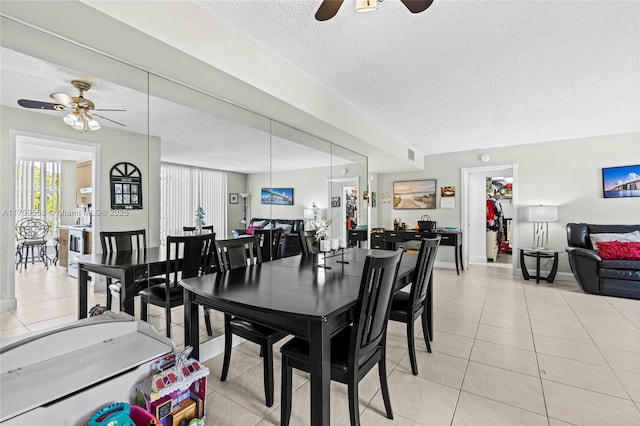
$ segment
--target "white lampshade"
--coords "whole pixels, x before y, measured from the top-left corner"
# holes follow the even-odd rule
[[[78,121],[79,121],[77,117],[74,113],[70,113],[63,117],[63,121],[67,124],[71,126],[75,125]]]
[[[308,219],[310,220],[315,219],[314,210],[312,209],[304,209],[303,212],[303,217],[304,219]]]
[[[531,206],[527,207],[527,215],[528,221],[535,222],[551,222],[558,221],[558,206]]]
[[[239,193],[240,197],[242,197],[244,199],[248,197],[249,195],[250,197],[250,193]]]

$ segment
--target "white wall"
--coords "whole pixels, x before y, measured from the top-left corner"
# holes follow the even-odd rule
[[[269,173],[260,173],[248,175],[247,182],[247,192],[251,193],[248,220],[253,217],[292,219],[303,219],[303,209],[312,207],[314,202],[326,213],[328,206],[328,180],[330,171],[329,166],[311,169],[299,170],[268,174]],[[294,191],[294,206],[264,205],[260,203],[260,197],[261,187],[292,187]]]
[[[60,209],[64,211],[74,211],[76,207],[76,161],[63,160],[61,163],[60,190]],[[60,225],[71,225],[75,224],[76,217],[68,214],[60,215]]]
[[[570,222],[613,224],[640,224],[640,198],[604,199],[602,195],[602,182],[601,171],[603,167],[630,165],[640,163],[640,132],[547,142],[510,147],[452,153],[425,157],[425,172],[397,174],[379,174],[378,179],[378,192],[392,192],[392,181],[433,178],[437,179],[437,193],[441,186],[456,185],[456,208],[452,210],[393,210],[391,204],[378,204],[378,221],[375,225],[388,228],[392,226],[393,218],[399,216],[412,227],[422,214],[428,214],[437,221],[438,226],[450,225],[461,226],[460,168],[518,163],[518,182],[513,191],[518,191],[518,207],[514,214],[518,219],[518,228],[521,244],[527,245],[529,241],[527,236],[531,234],[531,224],[526,221],[526,205],[559,205],[559,222],[549,223],[549,246],[561,251],[559,272],[571,272],[565,251],[566,243],[565,225]],[[442,261],[453,261],[453,250],[440,250],[437,258]],[[479,156],[484,153],[489,154],[491,158],[490,163],[480,163]]]
[[[159,246],[160,218],[160,141],[156,138],[104,126],[100,131],[82,134],[83,143],[97,144],[99,153],[95,167],[99,170],[98,182],[94,182],[94,197],[98,197],[94,208],[108,212],[103,216],[97,217],[94,223],[96,230],[147,229],[147,242],[149,246]],[[63,123],[59,116],[44,114],[15,108],[1,107],[2,119],[0,125],[0,175],[2,176],[0,188],[0,205],[2,209],[13,209],[15,201],[15,133],[33,134],[68,140],[79,139],[79,133]],[[127,216],[109,216],[110,202],[109,171],[114,164],[123,161],[133,162],[140,170],[143,178],[143,209],[130,211]],[[9,214],[0,216],[0,308],[5,309],[15,305],[14,268],[15,241],[14,236],[15,216]]]

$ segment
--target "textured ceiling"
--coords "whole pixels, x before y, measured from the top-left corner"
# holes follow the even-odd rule
[[[437,1],[423,14],[410,14],[399,1],[385,0],[374,13],[358,14],[353,11],[353,0],[346,0],[335,18],[320,24],[312,17],[321,1],[194,1],[205,20],[212,13],[212,27],[221,20],[324,86],[419,153],[430,154],[606,134],[640,131],[640,1]],[[249,173],[264,170],[266,161],[260,165],[234,153],[251,151],[269,139],[268,133],[193,109],[190,94],[151,99],[151,133],[162,138],[162,159],[168,161]],[[1,104],[16,107],[16,99],[23,98],[49,101],[48,94],[57,91],[72,93],[71,79],[90,77],[94,85],[87,94],[100,108],[125,108],[128,112],[104,114],[127,125],[127,130],[146,133],[146,113],[137,107],[141,102],[141,93],[67,68],[1,49],[2,85]],[[311,161],[320,156],[311,152],[295,153],[287,140],[276,137],[269,141],[280,152],[273,170],[314,165],[299,163],[295,158]],[[190,44],[206,48],[206,38],[193,34]],[[252,59],[237,52],[241,67]],[[154,20],[152,2],[145,19]],[[55,112],[32,112],[36,114],[62,114]],[[177,16],[187,23],[190,16]]]
[[[387,0],[378,3],[378,10],[370,13],[354,13],[354,0],[346,0],[335,17],[327,22],[318,22],[312,17],[321,1],[221,1],[193,0],[202,8],[279,56],[337,94],[419,152],[425,154],[504,146],[578,137],[640,131],[640,1],[436,1],[422,14],[410,14],[399,1]]]
[[[84,96],[94,102],[97,108],[113,108],[127,110],[123,112],[100,112],[103,116],[123,123],[125,128],[96,116],[101,125],[143,134],[147,132],[148,121],[150,134],[161,139],[161,157],[163,161],[244,173],[293,170],[327,166],[330,161],[335,165],[350,164],[349,160],[327,155],[330,149],[322,151],[295,143],[290,140],[300,141],[294,133],[292,139],[269,134],[269,120],[255,116],[254,120],[260,123],[265,130],[253,128],[229,119],[221,118],[186,105],[191,101],[195,93],[185,87],[170,84],[169,96],[173,99],[180,99],[182,103],[174,102],[155,96],[149,97],[149,113],[139,105],[147,105],[147,94],[55,64],[8,49],[0,47],[0,67],[2,78],[1,104],[37,115],[60,116],[60,126],[67,128],[62,119],[66,112],[31,109],[25,110],[18,106],[17,99],[27,99],[54,103],[48,94],[61,91],[75,97],[77,92],[70,83],[74,78],[92,82],[91,89]],[[68,144],[61,144],[56,141],[22,137],[17,150],[17,158],[82,161],[87,158],[86,152],[73,152]],[[69,139],[83,140],[81,133],[69,128]],[[248,158],[247,152],[254,154]]]

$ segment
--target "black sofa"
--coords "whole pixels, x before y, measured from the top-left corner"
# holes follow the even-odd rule
[[[248,227],[256,226],[258,223],[263,222],[262,228],[268,224],[270,224],[275,227],[279,225],[291,225],[290,231],[282,234],[281,242],[280,245],[282,257],[292,256],[301,253],[301,247],[300,232],[304,230],[304,219],[279,219],[257,218],[252,218],[248,225]],[[247,233],[247,229],[233,229],[233,238],[238,238]]]
[[[582,223],[570,223],[566,226],[568,243],[567,251],[571,269],[578,283],[586,293],[640,299],[640,260],[603,260],[593,246],[590,238],[590,234],[607,233],[625,233],[640,231],[640,225],[598,225]]]

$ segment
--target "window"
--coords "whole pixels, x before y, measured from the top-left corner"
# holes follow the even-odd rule
[[[50,224],[50,235],[58,233],[60,198],[60,162],[35,161],[27,160],[16,160],[16,218],[27,217],[34,217],[43,219]]]
[[[194,226],[196,209],[201,206],[206,214],[205,219],[206,225],[213,225],[217,240],[227,238],[227,176],[225,172],[208,169],[165,163],[161,164],[161,241],[166,241],[167,235],[182,235],[182,227],[187,226]]]

